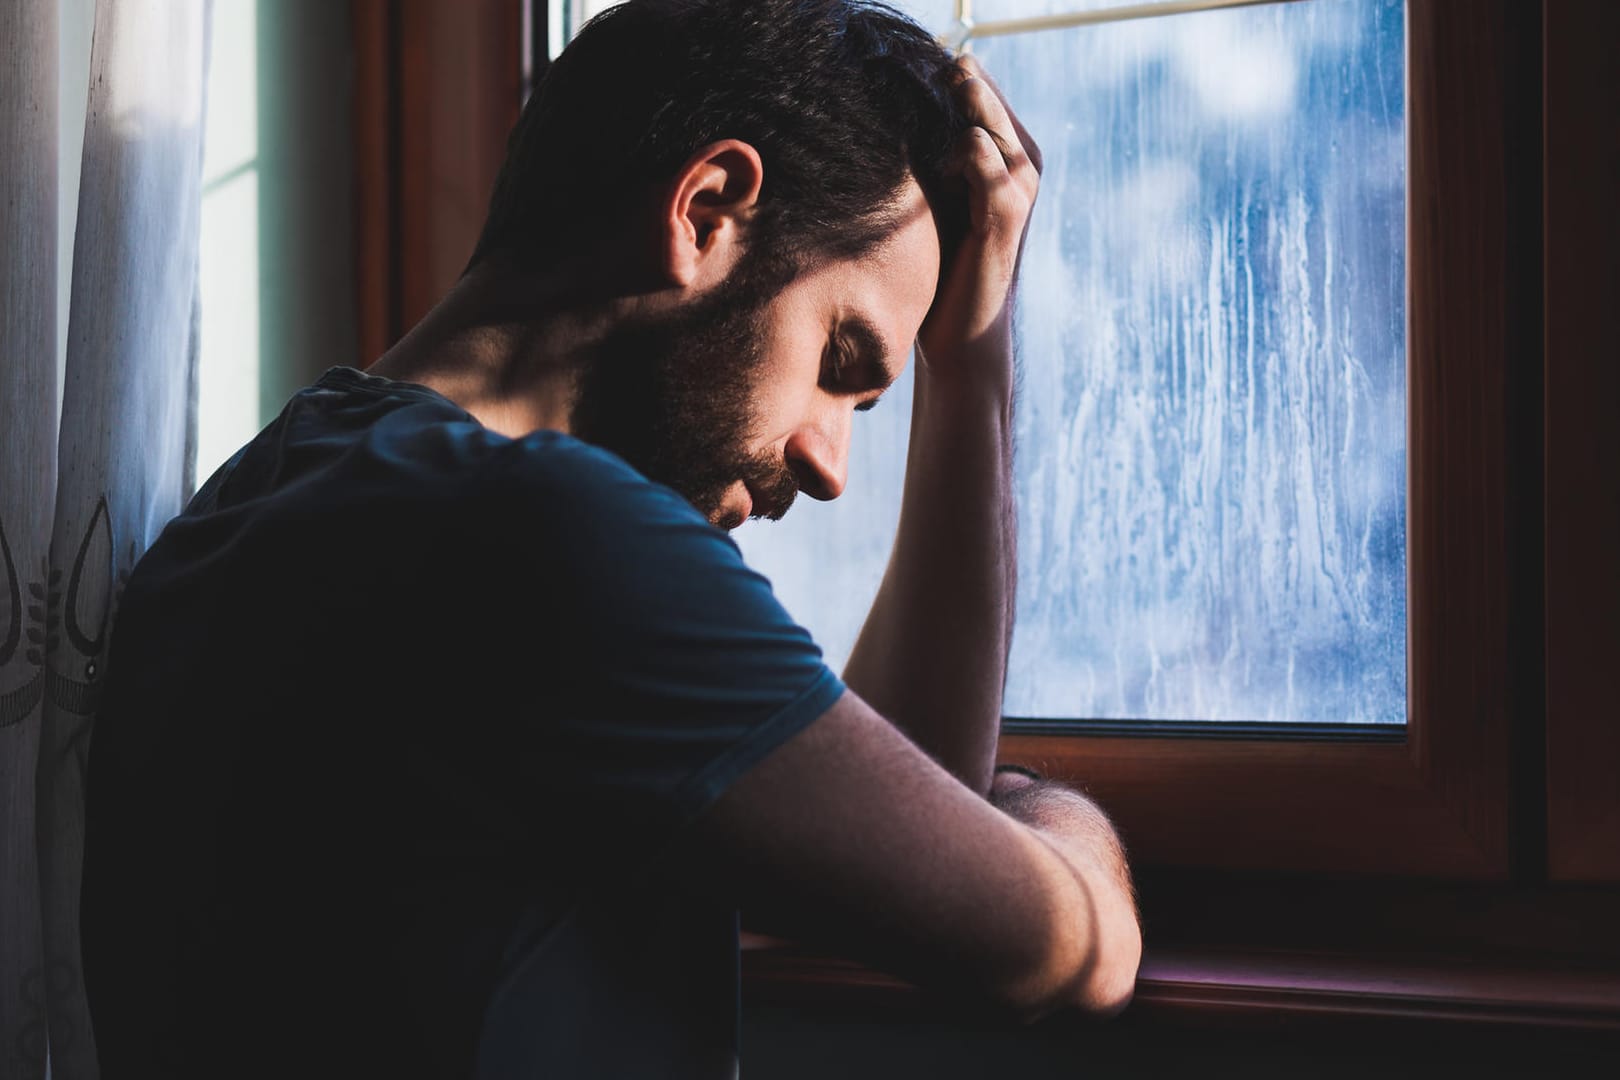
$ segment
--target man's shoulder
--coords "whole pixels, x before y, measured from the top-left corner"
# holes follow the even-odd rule
[[[499,480],[521,488],[538,510],[562,500],[583,512],[618,523],[627,518],[645,518],[665,523],[708,526],[708,522],[692,505],[667,485],[650,480],[615,453],[562,432],[542,430],[512,441],[500,454],[495,470]]]
[[[313,502],[339,507],[378,500],[398,510],[410,505],[444,514],[477,513],[481,503],[501,513],[567,502],[577,512],[697,513],[673,491],[648,479],[615,454],[563,432],[543,429],[515,439],[490,430],[448,398],[425,385],[382,378],[353,368],[334,367],[295,395],[277,418],[209,480],[193,508],[207,512],[244,500],[266,499],[306,513]]]
[[[516,439],[497,434],[437,393],[357,378],[357,372],[316,383],[269,428],[221,471],[143,559],[142,581],[160,582],[232,579],[279,582],[282,594],[335,597],[392,593],[404,581],[425,585],[457,573],[500,580],[508,597],[539,588],[554,596],[650,589],[654,580],[706,581],[739,568],[743,558],[733,542],[673,489],[646,478],[620,456],[561,431],[538,430]]]
[[[733,542],[672,487],[649,478],[615,452],[556,429],[538,429],[515,439],[492,431],[435,394],[416,408],[395,409],[367,432],[353,457],[357,464],[333,490],[340,495],[370,487],[367,476],[385,472],[383,501],[420,521],[432,532],[450,531],[494,554],[506,548],[498,537],[507,536],[526,548],[537,543],[564,560],[718,558],[740,557]]]

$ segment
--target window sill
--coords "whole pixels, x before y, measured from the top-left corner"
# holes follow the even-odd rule
[[[1363,954],[1150,948],[1143,962],[1134,1001],[1125,1014],[1133,1022],[1209,1023],[1231,1025],[1312,1022],[1423,1022],[1620,1033],[1620,970],[1538,967],[1480,961],[1462,957],[1374,957]],[[774,939],[744,935],[743,978],[745,999],[781,1004],[878,1007],[905,1013],[926,1009],[924,996],[908,983],[848,960]]]

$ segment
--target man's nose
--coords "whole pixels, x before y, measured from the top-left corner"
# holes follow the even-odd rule
[[[843,491],[846,485],[850,430],[849,417],[838,417],[833,409],[815,422],[804,425],[789,438],[784,450],[786,460],[803,492],[818,500],[825,501],[837,498]]]

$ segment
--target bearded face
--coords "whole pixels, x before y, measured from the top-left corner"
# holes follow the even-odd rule
[[[770,296],[734,277],[688,306],[665,314],[623,320],[596,344],[585,364],[571,424],[578,437],[619,455],[648,479],[672,487],[717,526],[729,529],[741,524],[740,514],[720,515],[723,496],[739,480],[746,482],[754,498],[753,518],[780,519],[800,490],[794,475],[778,452],[750,450],[754,393],[764,354],[764,310]]]

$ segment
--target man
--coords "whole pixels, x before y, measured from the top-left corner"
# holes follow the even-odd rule
[[[634,0],[589,24],[553,65],[520,119],[473,264],[435,310],[367,371],[328,371],[209,481],[134,570],[122,602],[90,765],[84,925],[86,979],[105,1076],[732,1076],[736,1070],[738,909],[748,926],[861,956],[933,990],[1026,1018],[1069,1007],[1110,1015],[1130,998],[1141,944],[1122,852],[1102,811],[1063,786],[993,768],[1013,601],[1010,292],[1039,173],[1039,152],[982,71],[891,11],[842,0]],[[916,342],[918,367],[907,481],[893,560],[846,671],[836,676],[725,533],[746,518],[782,516],[798,491],[826,500],[842,492],[854,414],[877,403]]]

